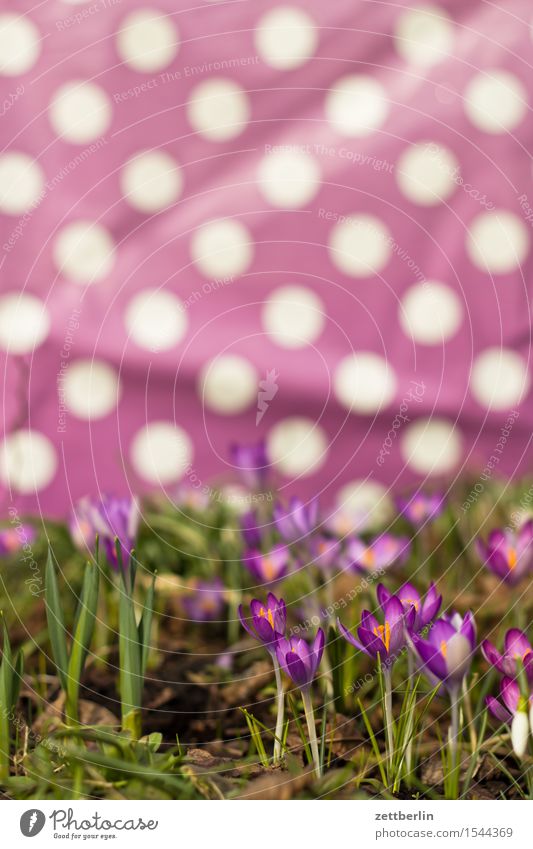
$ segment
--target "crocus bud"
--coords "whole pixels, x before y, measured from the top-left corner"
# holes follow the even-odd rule
[[[530,729],[527,710],[527,701],[521,697],[518,706],[517,710],[513,717],[511,725],[511,739],[514,753],[521,759],[526,751]]]

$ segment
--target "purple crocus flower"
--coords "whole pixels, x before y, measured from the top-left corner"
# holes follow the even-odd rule
[[[319,505],[317,499],[312,499],[306,503],[294,496],[290,501],[287,509],[280,504],[275,505],[273,513],[274,522],[281,537],[288,543],[298,542],[316,529],[319,521]]]
[[[410,554],[410,540],[406,537],[396,537],[385,532],[367,544],[357,537],[353,537],[349,540],[346,548],[345,557],[351,568],[357,571],[370,572],[385,570],[396,564],[403,564]]]
[[[415,528],[419,528],[427,522],[436,518],[442,513],[445,503],[445,498],[443,493],[426,494],[422,491],[418,491],[409,497],[397,497],[396,502],[399,513],[407,519]]]
[[[520,670],[519,662],[521,659],[529,681],[533,686],[533,649],[529,640],[525,633],[519,629],[514,628],[507,631],[504,638],[504,649],[503,656],[489,640],[482,640],[481,649],[486,661],[508,678],[518,677]]]
[[[338,561],[341,548],[341,543],[339,540],[330,538],[322,535],[317,535],[311,539],[309,548],[310,562],[325,572],[329,573],[334,565]]]
[[[261,536],[259,522],[255,511],[249,510],[242,515],[240,519],[241,531],[244,540],[247,546],[252,549],[258,549],[261,545]]]
[[[406,632],[412,628],[415,613],[413,607],[406,611],[401,601],[394,595],[384,602],[382,607],[384,620],[382,625],[370,611],[364,610],[361,616],[361,624],[357,630],[358,639],[338,620],[338,624],[340,632],[344,638],[359,650],[376,660],[379,656],[382,664],[386,664],[390,666],[406,643]]]
[[[271,654],[275,655],[278,638],[284,636],[286,625],[286,606],[283,599],[279,599],[272,593],[268,593],[266,604],[255,598],[250,602],[250,617],[246,618],[242,604],[238,607],[238,612],[241,623],[247,632],[256,640],[264,644],[267,649]]]
[[[284,577],[287,573],[290,561],[290,552],[286,545],[280,543],[272,547],[270,551],[264,554],[257,550],[250,550],[244,553],[243,558],[243,562],[255,578],[262,583],[273,583]]]
[[[325,641],[324,632],[320,627],[313,642],[310,646],[304,639],[295,637],[278,639],[276,646],[276,653],[279,665],[291,679],[297,687],[303,690],[309,688],[316,675],[323,654]]]
[[[224,609],[224,585],[220,579],[215,579],[210,581],[203,581],[199,580],[195,581],[191,587],[191,593],[183,598],[183,606],[187,616],[191,621],[205,622],[219,619]]]
[[[434,618],[437,614],[442,604],[442,595],[438,594],[434,583],[431,583],[426,595],[422,598],[420,594],[413,584],[408,582],[403,584],[395,594],[402,604],[406,613],[409,612],[410,608],[414,608],[414,618],[412,626],[413,630],[418,633],[426,627]],[[383,584],[379,584],[377,588],[377,597],[382,609],[392,596],[392,594]]]
[[[533,520],[529,520],[523,524],[519,531],[515,532],[508,529],[498,529],[491,531],[486,544],[480,539],[476,540],[476,548],[479,556],[486,566],[502,580],[511,585],[517,584],[525,575],[531,571],[533,563]]]
[[[473,616],[470,610],[463,619],[457,612],[447,617],[436,620],[429,632],[427,641],[411,631],[411,638],[431,682],[440,681],[451,692],[457,692],[465,676],[469,671],[476,642],[476,630]]]
[[[251,490],[262,490],[268,476],[269,462],[267,455],[265,441],[254,444],[243,444],[235,443],[230,446],[230,457],[233,464],[238,470],[243,483]]]
[[[485,700],[487,706],[490,712],[499,722],[511,725],[513,718],[517,711],[520,699],[520,688],[518,683],[515,679],[505,676],[500,683],[500,692],[501,702],[496,698],[492,696],[487,696]],[[533,694],[531,694],[529,700],[530,706],[533,706]]]
[[[13,527],[9,527],[0,529],[0,557],[7,557],[14,554],[26,545],[33,543],[37,535],[35,528],[31,525],[24,523],[18,523]]]
[[[103,496],[99,501],[91,499],[87,497],[80,500],[77,504],[70,522],[71,535],[76,545],[83,549],[93,550],[97,534],[104,548],[109,563],[116,571],[119,567],[116,549],[116,539],[119,543],[122,555],[122,560],[125,570],[129,565],[131,552],[135,544],[138,529],[140,514],[137,498],[118,498],[110,496]]]

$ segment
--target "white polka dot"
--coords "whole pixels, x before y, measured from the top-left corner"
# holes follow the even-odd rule
[[[405,196],[414,203],[426,206],[436,205],[449,197],[456,187],[459,170],[459,164],[454,155],[445,147],[432,142],[422,142],[411,146],[405,150],[398,160],[395,171],[397,181],[400,189]]]
[[[183,304],[173,293],[152,289],[145,289],[133,297],[127,306],[125,314],[125,322],[127,330],[136,344],[143,348],[154,351],[167,350],[178,344],[183,338],[187,329],[187,320]]]
[[[354,214],[343,217],[334,227],[331,232],[329,250],[333,264],[340,270],[349,276],[360,278],[369,276],[382,270],[387,263],[390,255],[390,235],[384,224],[378,219],[370,215],[362,214]]]
[[[107,130],[111,122],[112,114],[111,103],[107,94],[101,87],[93,83],[78,80],[66,83],[57,90],[49,106],[49,118],[55,132],[69,142],[79,144],[95,140]]]
[[[231,354],[225,354],[217,357],[205,365],[200,374],[198,390],[200,397],[207,408],[220,414],[227,415],[240,413],[256,401],[258,389],[258,376],[256,370],[248,360],[240,356]]]
[[[480,213],[471,223],[466,242],[467,251],[472,262],[483,271],[491,272],[496,274],[509,272],[520,266],[529,251],[529,236],[524,223],[513,213],[503,210]]]
[[[372,531],[384,526],[389,522],[394,513],[393,503],[385,486],[375,481],[355,480],[342,487],[337,496],[336,501],[339,508],[332,517],[331,523],[342,536],[354,531]]]
[[[452,21],[444,10],[437,6],[427,4],[414,9],[408,9],[402,12],[398,19],[395,30],[395,44],[397,52],[407,62],[413,65],[427,67],[439,62],[448,57],[453,48],[454,34]]]
[[[464,104],[467,116],[476,127],[485,132],[492,134],[504,133],[517,127],[525,116],[528,108],[528,98],[526,88],[517,77],[507,71],[493,70],[492,71],[478,74],[472,78],[465,91]]]
[[[0,75],[9,76],[14,76],[25,73],[35,64],[40,52],[40,35],[36,27],[28,17],[7,12],[0,14]]]
[[[315,159],[307,153],[298,151],[277,151],[265,155],[259,165],[258,176],[260,189],[267,201],[275,207],[284,208],[298,208],[308,203],[316,193],[320,184],[320,170]]]
[[[335,369],[334,376],[334,393],[339,402],[350,411],[362,414],[374,413],[391,402],[396,390],[396,379],[393,368],[383,357],[371,352],[358,352],[346,356]]]
[[[389,108],[386,92],[382,85],[372,77],[364,75],[348,75],[337,80],[326,96],[325,110],[327,119],[340,134],[350,137],[363,137],[367,136],[383,125],[387,117]]]
[[[520,355],[513,350],[494,347],[487,349],[476,356],[473,365],[470,380],[471,390],[478,402],[485,407],[495,410],[503,410],[508,409],[517,404],[526,396],[530,386],[530,379],[526,363]]]
[[[443,474],[451,471],[456,467],[460,460],[462,452],[462,438],[457,428],[445,419],[434,419],[421,419],[407,425],[401,438],[401,451],[405,461],[415,471],[420,474]]]
[[[132,462],[136,472],[147,482],[164,485],[179,480],[190,465],[193,457],[193,446],[188,434],[181,428],[169,422],[159,421],[146,425],[137,432],[132,442],[130,453]]]
[[[242,133],[249,121],[250,113],[248,98],[242,87],[232,80],[220,78],[212,78],[199,84],[193,89],[187,104],[187,115],[189,123],[194,130],[207,140],[215,142],[222,142],[236,137]]]
[[[168,16],[154,9],[140,9],[131,13],[125,18],[117,35],[117,51],[124,63],[134,70],[141,72],[152,72],[164,69],[172,62],[178,50],[179,38],[176,26]]]
[[[19,430],[8,435],[0,444],[0,480],[7,486],[11,487],[20,494],[31,494],[43,489],[51,482],[55,474],[57,466],[57,460],[55,450],[50,440],[40,432],[33,430]]]
[[[92,360],[79,360],[69,365],[63,383],[63,387],[65,403],[70,412],[79,418],[89,420],[103,418],[116,408],[120,395],[120,384],[118,375],[114,368],[104,362]]]
[[[272,428],[267,437],[267,446],[269,458],[285,476],[307,476],[318,470],[325,462],[328,449],[328,441],[324,430],[315,422],[310,419],[299,417],[291,417],[281,421]]]
[[[120,182],[122,193],[130,205],[144,213],[155,213],[171,205],[179,197],[182,187],[182,177],[180,169],[175,160],[167,153],[154,150],[141,152],[128,160],[121,171]]]
[[[28,353],[41,344],[47,337],[50,327],[50,318],[44,303],[38,298],[32,295],[17,292],[0,296],[0,347],[13,354]]]
[[[463,319],[463,309],[461,301],[455,291],[445,284],[435,281],[427,281],[410,287],[404,295],[399,310],[399,320],[404,333],[418,343],[428,345],[440,344],[454,335],[459,328]]]
[[[285,286],[277,289],[271,294],[262,310],[262,325],[274,342],[284,348],[301,348],[315,341],[320,335],[323,329],[325,317],[325,309],[320,299],[309,289],[299,286]]]
[[[239,276],[247,270],[252,260],[253,250],[250,233],[239,221],[227,218],[215,220],[207,223],[198,228],[193,235],[191,243],[191,252],[192,258],[198,270],[208,278],[235,277]]]
[[[12,215],[22,214],[40,200],[44,184],[44,176],[41,168],[35,160],[23,153],[11,151],[0,155],[0,212]]]
[[[255,33],[255,43],[258,54],[267,65],[280,70],[288,70],[299,67],[308,61],[315,51],[318,39],[316,30],[313,20],[301,9],[288,6],[278,6],[267,12],[260,20]]]
[[[54,260],[57,268],[67,279],[80,284],[91,283],[104,278],[110,271],[114,262],[114,245],[111,235],[103,226],[94,222],[86,221],[76,221],[62,228],[56,239],[54,246]]]

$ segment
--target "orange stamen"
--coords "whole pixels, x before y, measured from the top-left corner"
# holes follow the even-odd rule
[[[512,548],[510,548],[508,552],[508,563],[510,570],[512,570],[516,567],[517,561],[517,554],[516,549]]]
[[[389,651],[390,643],[390,625],[387,620],[384,625],[380,625],[374,628],[374,634],[381,639],[387,651]]]

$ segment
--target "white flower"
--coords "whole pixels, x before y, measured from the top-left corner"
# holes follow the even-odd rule
[[[511,739],[514,752],[521,759],[525,753],[527,747],[529,732],[530,730],[528,716],[526,711],[518,710],[513,717],[511,725]]]

